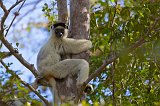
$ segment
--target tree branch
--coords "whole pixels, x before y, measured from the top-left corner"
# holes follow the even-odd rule
[[[39,0],[32,2],[24,5],[23,7],[34,4],[34,6],[27,11],[27,12],[20,16],[22,17],[18,18],[18,20],[16,21],[17,22],[12,25],[15,26],[15,24],[16,24],[20,22],[20,21],[30,13],[32,12],[30,11],[34,11],[36,8],[36,6],[43,0]]]
[[[21,6],[20,9],[22,7],[26,0],[18,0],[20,1],[16,1],[16,3],[11,6],[8,10],[9,12],[20,3],[23,1],[24,1]]]
[[[17,50],[14,49],[10,43],[6,40],[4,36],[0,37],[0,39],[2,42],[14,56],[18,59],[21,63],[22,64],[31,71],[34,75],[36,78],[39,74],[38,72],[35,68],[34,65],[29,63],[23,58],[21,54],[19,54]]]
[[[2,1],[2,0],[0,2],[0,7],[3,9],[4,13],[8,13],[8,11]]]
[[[3,17],[1,19],[1,27],[0,34],[3,34],[4,30],[3,25],[4,27],[4,23],[9,14],[10,11],[16,6],[24,0],[22,0],[18,1],[9,8],[9,10],[7,10],[5,6],[2,1],[3,0],[0,0],[0,7],[3,9],[4,13]]]
[[[0,7],[3,9],[4,13],[3,17],[1,19],[1,27],[0,34],[3,34],[4,30],[3,26],[5,21],[8,16],[9,13],[2,1],[3,0],[0,0]]]
[[[116,56],[111,57],[102,64],[95,72],[91,74],[87,80],[85,81],[84,86],[86,86],[86,84],[87,84],[94,78],[98,76],[100,75],[98,74],[101,74],[104,70],[105,72],[104,68],[109,64],[115,61],[116,61],[116,59],[123,55],[127,53],[127,54],[133,51],[140,46],[145,43],[146,40],[144,39],[149,36],[150,33],[155,27],[158,23],[158,22],[160,19],[160,17],[159,17],[155,19],[155,22],[151,25],[146,33],[146,36],[144,36],[134,44],[129,47],[128,49],[124,50],[121,51],[119,55],[114,55]],[[153,37],[152,35],[151,37]]]
[[[0,59],[3,59],[8,57],[12,55],[10,52],[0,52]]]
[[[40,2],[44,0],[35,0],[37,1],[33,1],[29,3],[26,3],[24,6],[24,7],[29,6],[34,4],[38,4]]]
[[[38,94],[40,93],[36,91],[32,86],[21,79],[17,74],[12,71],[12,75],[16,76],[16,77],[23,85],[27,87],[39,97],[45,104],[49,105],[49,102],[40,94]],[[5,70],[10,70],[8,66],[5,66],[7,65],[3,62],[4,61],[0,59],[1,64],[7,69]]]
[[[115,59],[117,59],[125,54],[125,55],[133,51],[140,46],[145,43],[145,38],[148,37],[150,33],[155,27],[160,19],[160,17],[159,17],[157,18],[156,18],[154,23],[149,27],[147,33],[146,31],[146,36],[144,36],[134,44],[129,47],[128,49],[124,50],[123,50],[118,54],[120,55],[112,55],[108,60],[104,61],[102,65],[93,73],[90,75],[88,79],[84,82],[82,87],[81,88],[82,91],[80,93],[78,93],[78,96],[81,96],[82,94],[82,92],[85,88],[88,83],[93,79],[96,77],[98,77],[104,70],[105,72],[104,68],[105,70],[106,66],[115,61],[117,60]],[[152,36],[150,36],[150,37],[154,37]]]
[[[115,0],[115,5],[116,3],[115,8],[113,19],[111,25],[111,27],[113,27],[115,23],[116,16],[117,12],[118,4],[117,0]]]
[[[8,11],[10,12],[11,10],[12,9],[21,2],[23,1],[22,5],[20,7],[17,12],[14,13],[15,16],[14,17],[12,21],[9,26],[9,28],[8,28],[6,33],[5,36],[6,37],[9,31],[9,30],[11,27],[14,21],[19,14],[20,11],[26,0],[22,1],[24,0],[21,0],[17,2],[13,5],[11,7]]]
[[[2,0],[1,2],[0,0],[0,6],[3,7],[3,10],[6,11],[3,16],[0,25],[1,23],[1,28],[0,33],[1,37],[0,35],[0,39],[2,42],[9,50],[21,63],[33,73],[35,77],[40,76],[39,72],[35,69],[34,65],[29,63],[23,58],[21,54],[19,54],[17,50],[12,47],[12,46],[6,39],[3,32],[4,32],[4,27],[3,29],[4,23],[5,21],[8,16],[9,12],[3,4]],[[21,1],[16,0],[18,1],[13,5],[11,6],[9,10],[11,11],[13,8],[21,2],[24,1],[20,7],[18,11],[19,12],[26,0],[19,0]],[[42,80],[41,81],[40,79],[39,84],[44,85],[50,86],[45,79]],[[13,22],[15,18],[14,18],[11,23],[9,28],[11,27]],[[9,31],[9,30],[10,29],[6,30]]]

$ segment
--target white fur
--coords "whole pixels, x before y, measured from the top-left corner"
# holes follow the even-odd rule
[[[87,61],[83,59],[69,59],[61,60],[61,55],[73,54],[77,54],[82,52],[88,50],[92,45],[91,41],[83,39],[75,40],[77,39],[67,38],[67,35],[68,31],[66,28],[65,31],[64,35],[62,38],[58,38],[55,36],[54,29],[52,29],[51,34],[51,36],[47,43],[42,47],[38,55],[37,60],[38,71],[40,71],[43,76],[49,79],[50,82],[52,86],[51,91],[54,92],[54,98],[55,98],[54,102],[57,104],[59,98],[58,96],[57,98],[58,94],[56,87],[56,84],[54,78],[60,78],[58,79],[64,78],[68,75],[70,74],[74,75],[76,74],[78,75],[77,82],[77,86],[81,86],[86,79],[88,78],[89,70],[89,65]],[[62,28],[61,26],[60,28]]]

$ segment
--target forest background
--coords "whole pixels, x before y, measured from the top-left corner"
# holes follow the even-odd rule
[[[123,106],[136,105],[144,106],[142,105],[154,105],[159,106],[160,104],[160,54],[160,0],[142,0],[144,1],[136,0],[91,0],[90,3],[90,37],[89,37],[93,44],[91,50],[89,62],[90,64],[90,75],[98,71],[90,82],[94,88],[94,92],[87,96],[86,102],[82,102],[84,106],[90,104],[99,105],[112,105],[114,106],[119,105]],[[1,26],[0,36],[2,36],[2,26],[4,29],[4,33],[5,37],[14,50],[20,53],[25,60],[36,67],[36,60],[37,54],[40,48],[49,37],[49,23],[56,21],[58,17],[57,6],[56,2],[52,0],[49,1],[45,0],[37,0],[33,1],[27,0],[0,0],[1,8],[0,7]],[[33,92],[29,93],[27,87],[29,86],[25,83],[32,83],[35,79],[32,73],[13,56],[7,57],[8,54],[4,53],[10,51],[12,55],[12,51],[7,49],[1,37],[0,54],[1,67],[0,68],[0,101],[5,103],[14,98],[14,99],[21,98],[25,105],[29,105],[28,102],[35,106],[42,105],[43,100]],[[50,92],[39,87],[37,93],[41,94],[44,98],[50,101],[52,100]],[[5,11],[3,5],[9,10],[15,3],[18,3],[11,10],[4,24],[3,22],[3,18]]]

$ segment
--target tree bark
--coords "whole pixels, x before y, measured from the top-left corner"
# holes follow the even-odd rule
[[[90,27],[90,0],[70,0],[70,27],[71,31],[70,36],[71,37],[75,39],[89,39]],[[70,57],[75,59],[77,58],[80,59],[84,59],[88,61],[89,59],[89,54],[86,52],[82,52],[84,53],[81,53],[77,55],[72,55],[72,57]],[[75,98],[75,102],[78,102],[79,99],[86,99],[85,94],[80,94],[83,92],[79,91],[77,92],[76,93]],[[76,91],[78,90],[76,86],[75,89],[76,87]],[[76,79],[73,80],[76,82]],[[81,96],[83,97],[80,97]]]
[[[67,77],[62,80],[63,79],[58,80],[60,79],[56,79],[56,84],[58,92],[59,95],[62,103],[64,102],[71,101],[74,99],[75,95],[77,95],[76,82],[76,80],[77,76],[67,76]],[[68,23],[68,13],[67,4],[67,0],[57,0],[58,12],[58,21],[61,22]],[[65,59],[69,56],[64,56],[61,58]]]
[[[70,30],[69,37],[71,37],[75,39],[88,39],[89,37],[90,19],[89,9],[90,5],[89,0],[70,0]],[[66,79],[60,80],[56,79],[58,92],[61,99],[61,102],[73,101],[78,95],[76,84],[77,75],[72,76],[70,75],[65,78]],[[66,22],[68,21],[67,1],[66,0],[57,0],[58,12],[58,21],[67,23]],[[84,59],[88,60],[89,56],[88,54],[84,52],[78,55],[71,55],[71,58],[77,58]],[[78,98],[80,98],[79,96]]]
[[[67,0],[57,0],[58,14],[58,21],[61,22],[67,23],[68,21],[68,13],[67,4]]]
[[[71,31],[70,36],[71,37],[75,39],[89,39],[90,27],[90,14],[89,12],[90,4],[89,0],[71,0],[70,3],[70,27]],[[88,60],[89,59],[89,55],[85,52],[77,55],[72,55],[72,58],[77,58],[84,59]]]

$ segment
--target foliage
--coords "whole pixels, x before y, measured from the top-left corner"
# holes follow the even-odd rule
[[[49,26],[51,26],[53,22],[55,22],[57,18],[57,15],[53,15],[54,12],[53,11],[55,7],[56,3],[52,2],[51,4],[53,5],[49,6],[46,2],[42,8],[43,13],[44,11],[44,16],[48,19],[49,23]]]
[[[111,64],[107,65],[103,72],[97,77],[91,81],[94,87],[95,91],[87,97],[87,101],[82,101],[82,106],[88,106],[92,104],[94,106],[101,106],[105,105],[109,106],[116,105],[128,106],[133,105],[147,106],[154,105],[159,106],[160,104],[160,65],[160,21],[156,23],[156,26],[152,29],[150,29],[154,22],[156,18],[159,18],[160,14],[160,4],[159,0],[122,0],[118,2],[115,0],[96,0],[95,4],[91,5],[91,17],[90,38],[92,41],[94,46],[91,51],[92,51],[90,61],[91,74],[98,68],[102,65],[102,61],[106,60],[113,55],[121,55],[116,61]],[[22,98],[32,103],[33,106],[40,105],[39,100],[35,98],[28,94],[28,90],[21,83],[14,74],[21,75],[20,71],[7,70],[3,67],[0,67],[0,98],[6,101],[11,98]],[[57,19],[57,13],[52,14],[55,8],[55,4],[54,1],[51,5],[45,4],[42,8],[44,15],[48,20],[50,24]],[[146,42],[142,45],[130,53],[126,49],[135,44],[139,39],[144,38]],[[0,53],[0,58],[4,58],[4,54]],[[5,65],[10,68],[11,62]],[[62,104],[65,106],[71,106],[68,104]],[[19,43],[16,44],[18,47]]]
[[[25,104],[25,106],[41,106],[42,104],[41,102],[31,95],[30,96],[30,92],[28,88],[25,87],[27,86],[22,85],[21,81],[17,78],[17,75],[21,75],[20,70],[16,71],[10,70],[9,68],[12,63],[8,63],[7,65],[3,67],[1,65],[0,70],[1,70],[0,75],[0,100],[7,103],[11,102],[15,100],[19,100],[21,102]],[[5,70],[4,67],[7,67]]]
[[[91,58],[91,64],[92,72],[102,64],[102,61],[107,59],[111,55],[114,53],[117,54],[123,51],[122,56],[116,61],[112,64],[108,65],[103,73],[99,77],[94,79],[93,83],[96,89],[94,93],[88,97],[88,101],[92,102],[97,101],[101,103],[105,102],[106,105],[112,104],[113,105],[155,105],[159,105],[160,101],[160,66],[160,23],[159,21],[153,30],[147,36],[147,32],[156,19],[154,18],[158,18],[160,14],[160,5],[159,1],[150,2],[153,0],[134,1],[133,0],[116,2],[112,1],[105,0],[107,1],[102,0],[97,2],[92,8],[91,19],[91,38],[94,45],[93,51],[93,55]],[[146,42],[141,46],[135,50],[131,53],[127,54],[125,50],[136,42],[141,38],[146,36]]]

